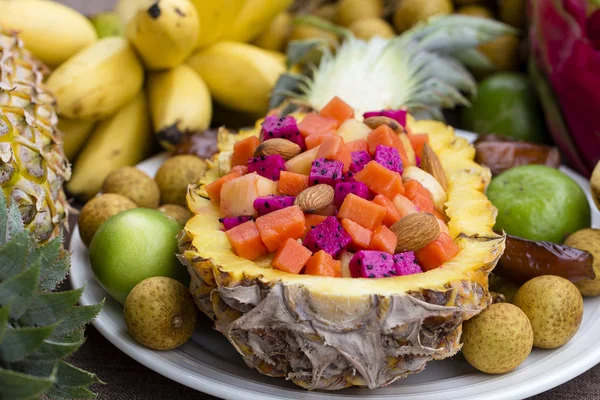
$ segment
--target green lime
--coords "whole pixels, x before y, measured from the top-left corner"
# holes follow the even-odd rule
[[[465,108],[462,112],[461,119],[462,127],[479,134],[495,133],[499,135],[508,136],[531,142],[542,143],[548,140],[547,133],[535,92],[529,80],[525,75],[516,73],[498,73],[487,78],[478,85],[476,98],[472,100],[471,108]]]
[[[506,232],[511,235],[531,240],[546,241],[557,243],[562,243],[567,236],[580,229],[590,227],[591,223],[591,213],[589,204],[585,194],[578,184],[565,174],[557,170],[546,166],[536,165],[529,165],[512,168],[494,178],[488,188],[486,193],[491,202],[498,208],[498,213],[495,228]]]
[[[178,250],[178,245],[176,237],[182,228],[180,224],[156,210],[141,208],[137,208],[117,214],[103,223],[92,239],[89,250],[89,256],[92,269],[97,279],[104,289],[114,298],[123,304],[128,294],[138,283],[147,278],[157,276],[162,276],[174,278],[186,285],[190,282],[185,266],[181,265],[176,257]]]

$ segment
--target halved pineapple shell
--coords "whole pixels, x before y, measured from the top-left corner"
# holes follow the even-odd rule
[[[269,376],[284,377],[305,388],[335,390],[355,385],[375,388],[387,385],[411,373],[420,372],[428,361],[446,358],[459,351],[462,322],[476,315],[489,305],[488,276],[504,250],[505,238],[492,232],[496,210],[483,193],[491,177],[489,170],[473,162],[474,148],[463,139],[455,136],[452,128],[438,122],[408,120],[412,132],[428,132],[432,148],[438,154],[449,181],[446,206],[450,233],[461,249],[458,255],[439,268],[422,274],[379,279],[334,278],[289,274],[270,268],[270,256],[252,262],[234,255],[218,220],[220,211],[211,204],[204,191],[204,185],[219,177],[217,161],[200,184],[190,186],[187,199],[189,208],[195,215],[187,224],[180,237],[180,260],[187,266],[192,279],[190,289],[199,308],[215,321],[215,328],[226,336],[248,365]],[[223,133],[220,148],[225,157],[233,143],[232,136]]]

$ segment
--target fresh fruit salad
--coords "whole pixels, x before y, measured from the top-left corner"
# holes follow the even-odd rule
[[[427,135],[405,133],[406,113],[401,110],[364,113],[362,122],[355,118],[353,109],[336,96],[318,113],[308,113],[299,121],[293,116],[269,115],[264,119],[259,137],[252,136],[235,143],[231,161],[231,172],[206,186],[206,191],[212,203],[219,206],[223,228],[233,251],[237,256],[252,260],[272,253],[271,267],[289,273],[337,277],[382,278],[413,274],[437,268],[457,254],[459,249],[448,234],[443,207],[447,182],[441,164],[429,146]]]

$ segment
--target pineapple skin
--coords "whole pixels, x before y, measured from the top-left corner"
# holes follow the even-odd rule
[[[43,87],[43,80],[49,71],[44,65],[32,56],[15,34],[5,32],[0,29],[0,186],[7,197],[16,203],[22,216],[25,227],[32,232],[39,243],[44,243],[60,235],[65,224],[68,212],[67,200],[62,187],[64,182],[70,178],[71,168],[63,150],[62,134],[57,128],[58,119],[55,98]]]
[[[409,117],[409,129],[414,132],[428,132],[433,150],[438,154],[449,180],[448,198],[446,205],[450,233],[461,249],[459,254],[440,268],[426,273],[378,280],[322,277],[288,274],[269,268],[271,257],[267,256],[254,262],[241,259],[233,254],[218,221],[218,211],[205,196],[203,186],[224,173],[218,169],[228,157],[232,146],[231,137],[220,135],[220,154],[215,157],[214,167],[200,184],[189,186],[188,205],[195,215],[187,224],[180,236],[180,261],[186,265],[191,276],[190,290],[199,308],[215,321],[215,328],[227,337],[249,366],[268,376],[283,377],[306,389],[336,390],[351,386],[382,387],[408,375],[422,370],[428,361],[443,359],[457,353],[461,347],[462,322],[478,314],[492,302],[488,287],[488,277],[504,250],[505,236],[493,233],[496,210],[483,193],[491,178],[490,170],[473,162],[475,149],[463,139],[455,136],[452,128],[435,121],[415,121]]]

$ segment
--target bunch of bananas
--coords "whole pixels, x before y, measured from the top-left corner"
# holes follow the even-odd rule
[[[213,104],[254,115],[264,114],[267,110],[269,94],[280,74],[284,72],[284,55],[248,44],[262,33],[276,16],[290,5],[290,0],[119,0],[113,14],[91,21],[73,9],[54,1],[40,0],[0,0],[0,25],[7,29],[19,31],[26,47],[53,70],[45,83],[56,97],[60,114],[59,129],[64,132],[65,153],[70,160],[74,160],[72,179],[65,185],[69,193],[84,199],[94,196],[100,189],[101,183],[109,173],[123,166],[136,164],[151,154],[156,140],[168,150],[185,136],[204,131],[210,126],[213,113]]]

